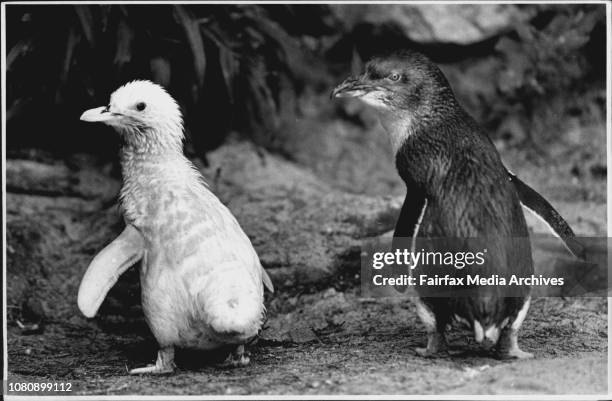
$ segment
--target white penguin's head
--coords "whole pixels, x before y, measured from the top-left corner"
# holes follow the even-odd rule
[[[152,82],[144,80],[139,80],[130,82],[119,88],[111,95],[109,105],[85,111],[81,116],[81,121],[96,122],[101,122],[115,128],[122,136],[125,142],[140,151],[157,150],[181,150],[184,137],[182,117],[178,104],[162,87]]]

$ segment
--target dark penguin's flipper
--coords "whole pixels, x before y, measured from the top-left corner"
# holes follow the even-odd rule
[[[394,234],[393,249],[405,248],[407,238],[411,238],[411,252],[415,252],[416,242],[420,228],[428,206],[428,198],[422,193],[414,189],[408,191],[397,222]],[[431,306],[426,304],[422,299],[417,297],[413,299],[416,307],[417,315],[425,327],[427,332],[427,344],[425,348],[416,348],[415,350],[418,355],[429,358],[438,356],[447,352],[448,348],[445,337],[445,329],[448,323],[444,315],[434,311]],[[394,274],[405,274],[404,267],[394,266]],[[403,292],[406,290],[406,286],[396,286],[396,291]],[[400,243],[398,239],[402,239]]]
[[[427,206],[427,198],[422,194],[415,191],[408,191],[405,199],[394,231],[393,238],[412,238],[413,240],[418,236],[418,232],[424,216]]]
[[[412,239],[410,246],[414,252],[415,243],[423,217],[427,208],[427,198],[416,191],[408,191],[397,222],[394,233],[392,243],[392,250],[407,248],[406,242],[408,238]],[[394,275],[406,274],[406,267],[394,265],[392,269]],[[399,285],[394,288],[399,292],[404,293],[407,287]]]
[[[81,282],[78,293],[78,307],[85,316],[90,318],[95,316],[107,293],[117,281],[120,275],[144,256],[144,239],[142,235],[134,226],[128,225],[118,237],[97,254],[89,266]]]
[[[574,232],[569,225],[547,200],[543,198],[540,194],[526,184],[515,175],[508,170],[507,171],[510,180],[514,185],[522,205],[544,221],[554,233],[560,237],[569,251],[578,258],[585,259],[585,248],[580,242],[576,240]]]

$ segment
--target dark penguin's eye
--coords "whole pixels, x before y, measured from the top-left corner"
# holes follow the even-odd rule
[[[146,106],[146,103],[142,102],[140,102],[136,105],[136,109],[139,111],[141,111],[145,110]]]
[[[400,78],[401,77],[400,74],[396,73],[393,73],[388,76],[388,78],[392,81],[398,81]]]

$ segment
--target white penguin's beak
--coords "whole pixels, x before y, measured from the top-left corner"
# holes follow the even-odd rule
[[[120,115],[109,110],[109,107],[105,106],[89,109],[83,113],[80,118],[81,121],[92,122],[100,122],[108,124],[113,121],[117,120]]]

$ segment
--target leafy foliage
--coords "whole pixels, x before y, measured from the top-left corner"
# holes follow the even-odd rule
[[[7,117],[9,125],[9,148],[22,144],[70,150],[67,144],[100,152],[100,147],[109,143],[109,134],[100,127],[89,127],[87,136],[79,133],[78,117],[84,109],[104,104],[112,90],[132,79],[150,79],[167,87],[184,108],[191,143],[201,153],[220,144],[231,129],[246,133],[256,142],[272,150],[283,151],[282,141],[289,141],[299,99],[305,89],[327,93],[332,85],[345,77],[349,70],[359,71],[364,61],[376,53],[409,47],[427,54],[442,66],[466,106],[492,132],[512,131],[510,136],[521,138],[538,136],[559,121],[558,114],[589,109],[589,113],[603,113],[603,95],[598,91],[605,76],[605,11],[603,5],[522,5],[517,8],[526,17],[507,29],[476,43],[458,45],[440,42],[415,42],[402,30],[384,23],[347,24],[339,10],[352,14],[360,5],[197,5],[123,5],[7,6]],[[42,122],[46,126],[66,128],[51,135],[37,133]],[[334,108],[328,101],[313,106],[318,109]],[[587,94],[589,84],[597,89]]]
[[[595,9],[582,9],[577,11],[565,8],[558,8],[552,17],[541,29],[536,28],[539,21],[528,23],[521,23],[516,26],[516,38],[505,36],[497,42],[496,49],[503,57],[505,63],[499,75],[499,89],[508,96],[539,96],[551,91],[565,89],[584,77],[588,71],[589,64],[582,50],[590,39],[590,35],[596,24],[604,16]]]
[[[541,142],[548,140],[561,122],[560,115],[583,114],[580,109],[589,108],[584,112],[592,114],[594,108],[590,106],[593,100],[586,97],[601,96],[589,92],[588,82],[595,82],[600,88],[605,77],[601,68],[605,63],[605,47],[593,48],[598,36],[596,30],[602,27],[605,22],[605,15],[602,7],[585,5],[577,6],[542,5],[537,8],[536,18],[517,25],[514,34],[501,37],[494,48],[501,57],[494,75],[497,81],[497,89],[504,101],[496,104],[497,114],[521,114],[529,120],[524,125],[530,125],[531,129],[524,127],[517,129],[526,131],[519,135],[534,140],[538,136]]]
[[[266,8],[255,5],[123,5],[7,6],[7,99],[8,121],[25,133],[37,128],[34,124],[42,119],[68,127],[85,108],[106,103],[110,92],[130,79],[150,79],[168,88],[185,109],[194,143],[206,149],[217,145],[230,129],[248,129],[259,140],[266,141],[268,137],[263,135],[278,128],[282,117],[294,111],[284,109],[294,104],[281,99],[292,99],[296,92],[296,79],[292,69],[301,63],[302,58],[298,40],[287,33],[275,20]],[[82,143],[83,139],[66,131],[63,138],[55,136],[52,141],[63,140]],[[27,134],[21,138],[11,137],[15,141],[27,141]]]

